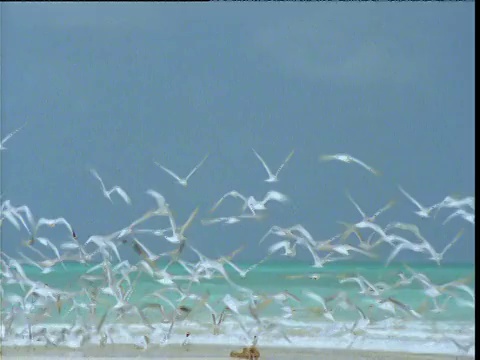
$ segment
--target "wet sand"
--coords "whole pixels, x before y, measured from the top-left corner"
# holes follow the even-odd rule
[[[98,360],[103,359],[141,359],[146,358],[165,359],[182,359],[186,360],[203,359],[217,359],[221,360],[234,359],[228,355],[232,350],[241,352],[241,347],[235,347],[224,345],[193,345],[187,350],[178,345],[161,346],[153,344],[146,350],[135,349],[133,345],[118,344],[101,347],[97,346],[86,346],[81,349],[73,349],[62,347],[54,347],[34,346],[30,347],[18,346],[2,347],[2,360],[27,359],[45,360],[59,358],[67,359],[74,358],[85,358]],[[305,359],[339,360],[458,360],[474,359],[473,355],[412,354],[410,353],[331,349],[319,349],[276,347],[258,347],[260,354],[260,359],[270,360]]]

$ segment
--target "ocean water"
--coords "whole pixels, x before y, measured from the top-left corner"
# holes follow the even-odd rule
[[[263,325],[258,324],[251,316],[239,317],[228,315],[215,333],[210,309],[189,298],[179,303],[179,292],[165,290],[162,294],[175,304],[185,305],[193,309],[185,319],[176,321],[168,339],[169,343],[182,343],[187,332],[191,333],[192,342],[217,344],[248,345],[254,335],[258,335],[259,343],[265,346],[303,346],[323,348],[352,348],[380,350],[460,354],[464,353],[450,338],[454,338],[459,344],[468,344],[475,336],[474,308],[459,304],[455,299],[443,294],[438,297],[438,303],[444,310],[435,313],[432,299],[427,297],[421,284],[417,280],[407,285],[389,288],[400,279],[398,273],[403,272],[408,278],[408,272],[402,264],[392,264],[387,267],[378,263],[337,263],[327,264],[322,268],[313,269],[310,264],[294,262],[268,262],[257,267],[242,278],[229,265],[225,265],[229,277],[234,283],[259,295],[272,296],[286,290],[296,298],[288,298],[284,302],[272,300],[261,305],[258,315]],[[135,343],[143,335],[147,334],[152,342],[164,343],[171,323],[162,323],[163,317],[159,309],[149,308],[143,311],[155,329],[149,329],[142,325],[137,315],[128,315],[116,320],[114,313],[106,317],[103,328],[116,343]],[[48,328],[52,334],[59,334],[62,328],[71,328],[79,325],[96,328],[104,314],[116,302],[112,296],[98,293],[95,312],[84,309],[69,311],[73,305],[71,300],[62,301],[61,307],[51,306],[48,311],[50,316],[35,325],[35,329]],[[67,263],[65,269],[58,265],[52,273],[42,274],[37,268],[25,265],[25,273],[31,280],[44,282],[53,288],[74,292],[80,291],[87,283],[82,277],[90,267],[76,263]],[[190,284],[189,280],[176,280],[182,289],[189,287],[191,292],[205,297],[208,303],[218,314],[225,308],[224,298],[227,293],[238,299],[246,298],[246,294],[233,287],[221,276]],[[440,265],[418,264],[408,266],[415,271],[424,274],[435,284],[440,285],[461,279],[463,283],[474,290],[475,273],[473,264]],[[361,293],[359,285],[354,282],[339,283],[341,279],[360,275],[373,284],[384,283],[386,287],[380,298],[392,298],[409,306],[421,316],[416,317],[397,308],[394,313],[377,308],[372,297]],[[326,299],[341,292],[345,293],[351,304],[357,305],[371,321],[363,332],[359,325],[354,332],[349,331],[360,316],[356,308],[343,308],[333,301],[327,306],[332,306],[334,321],[326,318],[320,310],[320,304],[304,294],[305,290],[312,291]],[[154,303],[169,307],[166,301],[150,296],[153,292],[173,287],[158,282],[143,273],[136,280],[129,302],[140,307]],[[15,335],[2,333],[4,344],[29,345],[25,327],[21,320],[15,320]],[[4,294],[24,294],[18,285],[4,285]],[[168,268],[171,275],[187,275],[186,271],[176,263]],[[472,298],[465,292],[455,288],[455,296],[467,301]],[[2,319],[13,308],[6,302],[2,309]],[[239,306],[238,313],[247,315],[249,311],[247,306]],[[84,294],[74,298],[79,302],[90,302]],[[101,333],[91,337],[90,342],[101,342]],[[102,275],[103,271],[101,267],[88,275]],[[240,269],[247,269],[251,264],[239,264]],[[475,354],[472,346],[468,354]]]

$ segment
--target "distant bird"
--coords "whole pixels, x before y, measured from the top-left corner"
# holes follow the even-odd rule
[[[133,238],[132,245],[133,248],[136,253],[144,258],[150,266],[154,267],[154,263],[163,256],[166,256],[170,254],[166,253],[158,254],[153,254],[147,247],[135,238]]]
[[[172,236],[165,236],[165,239],[174,244],[179,244],[179,246],[174,252],[174,257],[172,258],[177,260],[180,255],[184,249],[186,242],[187,238],[185,237],[184,233],[191,225],[199,210],[198,206],[191,214],[185,223],[179,228],[177,227],[174,219],[170,212],[169,217],[171,227]]]
[[[37,223],[34,230],[35,237],[40,227],[44,225],[49,225],[47,226],[54,228],[57,224],[61,224],[65,226],[68,230],[71,235],[72,233],[72,237],[76,238],[76,235],[72,227],[66,219],[62,217],[60,217],[55,219],[40,218]]]
[[[167,216],[169,213],[169,206],[165,199],[163,195],[155,191],[155,190],[150,189],[146,191],[146,193],[154,198],[158,206],[157,210],[154,213]]]
[[[249,197],[243,207],[242,211],[245,211],[248,207],[253,215],[257,215],[255,211],[261,211],[266,210],[266,203],[272,200],[282,203],[289,201],[289,198],[285,195],[276,191],[268,191],[265,196],[263,200],[257,200],[252,196]]]
[[[26,122],[25,124],[8,134],[1,140],[0,145],[0,150],[7,150],[7,149],[4,145],[9,139],[19,131],[25,127],[26,126]]]
[[[266,182],[270,182],[270,183],[274,182],[278,182],[278,176],[280,172],[293,155],[294,154],[294,150],[293,149],[278,169],[274,175],[261,156],[252,148],[253,151],[256,156],[260,161],[265,169],[269,177],[264,181]]]
[[[388,266],[393,259],[397,256],[399,252],[406,249],[419,253],[426,252],[424,253],[428,252],[430,245],[429,243],[419,243],[421,244],[410,242],[407,240],[405,241],[400,243],[396,245],[395,244],[395,248],[391,253],[386,262],[385,266]]]
[[[169,169],[156,162],[154,162],[155,164],[161,168],[170,175],[176,179],[179,184],[185,187],[187,187],[188,183],[188,179],[201,167],[207,158],[208,158],[209,154],[207,154],[190,172],[185,178],[182,178]]]
[[[374,222],[376,218],[384,212],[389,209],[395,204],[395,203],[394,199],[389,202],[383,207],[370,217],[366,215],[360,207],[355,201],[348,191],[347,190],[346,195],[347,197],[361,215],[363,221],[367,221]]]
[[[268,254],[270,255],[274,253],[283,248],[285,252],[283,254],[284,256],[288,256],[292,257],[296,256],[296,243],[293,243],[288,240],[284,240],[271,245],[268,249]]]
[[[322,305],[322,312],[324,317],[334,322],[335,320],[333,316],[333,312],[332,310],[327,308],[326,303],[326,302],[323,297],[311,291],[307,290],[303,290],[303,294]]]
[[[409,194],[401,187],[399,185],[399,189],[419,210],[414,212],[418,215],[423,218],[429,218],[430,216],[431,211],[440,206],[440,203],[427,208],[422,205]]]
[[[98,174],[95,169],[90,169],[90,171],[94,177],[98,179],[101,183],[102,189],[104,196],[112,202],[111,195],[113,192],[117,192],[127,204],[131,205],[131,201],[129,197],[125,191],[121,188],[119,186],[115,186],[111,188],[108,192],[101,178]]]
[[[252,265],[245,270],[240,269],[240,268],[231,261],[232,255],[234,255],[238,252],[243,250],[244,246],[243,246],[233,252],[230,256],[226,257],[221,257],[218,261],[218,262],[227,264],[231,266],[239,275],[241,278],[245,278],[247,274],[268,259],[269,256]]]
[[[415,234],[420,241],[420,243],[412,242],[402,237],[394,235],[388,235],[390,238],[389,243],[395,247],[395,248],[387,259],[386,266],[397,256],[400,251],[407,249],[415,252],[431,254],[429,260],[434,260],[438,266],[443,259],[445,253],[456,243],[463,233],[463,228],[450,243],[446,245],[442,252],[437,252],[431,244],[421,235],[417,226],[412,224],[398,223],[390,223],[387,228],[393,227],[409,231]],[[398,243],[397,244],[393,244],[392,240]]]
[[[379,287],[375,285],[370,282],[364,277],[360,275],[358,275],[354,277],[346,277],[340,280],[339,283],[353,282],[357,283],[360,288],[360,294],[367,294],[376,297],[380,296],[382,292],[383,291],[379,289]]]
[[[333,155],[321,155],[319,158],[320,161],[325,161],[338,160],[347,163],[352,163],[352,162],[356,163],[364,168],[368,171],[377,176],[381,175],[381,173],[377,170],[368,165],[361,161],[347,154],[335,154]]]
[[[442,261],[445,253],[450,249],[450,247],[454,245],[462,235],[464,231],[462,228],[452,241],[445,246],[443,250],[439,253],[434,250],[433,247],[428,248],[431,255],[432,256],[428,259],[435,261],[438,265],[440,265],[440,261]]]
[[[239,222],[243,219],[262,219],[263,217],[262,215],[258,214],[259,215],[254,215],[250,214],[246,213],[248,214],[242,214],[237,216],[221,217],[209,219],[202,219],[201,222],[204,225],[210,225],[218,223],[229,224],[234,224]]]
[[[475,341],[470,340],[468,343],[460,343],[456,340],[453,338],[445,336],[445,338],[451,341],[456,347],[459,350],[465,354],[467,354],[470,350],[475,344]]]
[[[391,297],[388,297],[388,298],[380,300],[379,303],[382,304],[388,303],[394,306],[393,309],[397,307],[401,309],[407,313],[417,318],[421,318],[422,317],[419,313],[412,309],[410,305],[406,304],[395,299]]]
[[[412,279],[419,281],[423,287],[425,295],[431,298],[435,298],[447,292],[450,295],[455,295],[448,291],[448,288],[455,288],[463,291],[467,293],[471,296],[472,300],[475,301],[475,294],[473,290],[464,283],[470,278],[465,278],[457,280],[451,281],[447,283],[440,285],[433,284],[432,282],[425,274],[416,272],[407,265],[405,263],[404,265],[414,278]]]
[[[274,200],[278,202],[285,202],[289,200],[287,196],[276,191],[268,191],[265,196],[263,200],[258,201],[252,196],[246,197],[234,190],[225,194],[215,203],[210,212],[212,212],[222,203],[225,198],[230,197],[240,198],[244,203],[242,209],[243,212],[248,208],[254,216],[258,215],[254,212],[257,210],[266,210],[265,206],[268,201]]]
[[[462,209],[458,209],[447,217],[443,222],[442,224],[444,225],[454,217],[459,216],[463,218],[465,220],[469,222],[474,225],[475,223],[475,214],[471,213],[468,212]]]
[[[468,207],[472,210],[475,210],[475,197],[471,196],[466,197],[462,198],[455,196],[446,196],[445,198],[440,204],[437,209],[435,216],[437,215],[439,211],[443,208],[459,208],[457,209]]]
[[[214,205],[210,210],[210,212],[214,212],[219,205],[223,202],[223,200],[229,197],[239,198],[245,203],[247,202],[247,198],[243,195],[238,192],[239,191],[233,190],[223,195]]]
[[[265,235],[260,239],[259,244],[260,244],[271,234],[273,234],[282,237],[288,238],[292,240],[295,240],[299,238],[302,238],[309,242],[311,246],[317,246],[317,244],[310,233],[300,224],[295,225],[288,228],[282,228],[274,224]],[[293,232],[299,233],[297,234]]]
[[[372,258],[376,258],[377,256],[376,255],[371,253],[355,247],[347,244],[339,244],[335,245],[327,244],[322,244],[316,248],[320,251],[330,250],[334,251],[342,255],[349,256],[351,251],[363,254],[364,255]]]

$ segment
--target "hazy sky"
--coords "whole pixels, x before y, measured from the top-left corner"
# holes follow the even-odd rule
[[[425,205],[435,204],[449,194],[474,195],[474,3],[205,3],[201,4],[145,3],[1,3],[1,113],[2,137],[27,121],[27,126],[9,140],[1,154],[1,193],[15,205],[28,204],[36,217],[64,217],[72,223],[81,241],[94,234],[108,234],[120,229],[155,205],[145,191],[152,188],[164,195],[181,225],[197,205],[201,209],[194,225],[186,232],[188,240],[208,256],[219,256],[247,244],[238,260],[259,260],[274,237],[258,247],[257,242],[271,225],[288,226],[301,223],[319,240],[330,238],[344,228],[337,221],[356,222],[361,218],[344,194],[347,189],[369,215],[394,198],[397,205],[377,220],[383,227],[391,221],[414,222],[439,250],[463,227],[467,231],[447,256],[448,260],[474,262],[474,227],[458,217],[443,227],[442,222],[451,210],[442,210],[436,220],[422,220],[412,213],[416,208],[397,190],[399,184]],[[290,204],[272,204],[266,220],[244,222],[230,226],[203,227],[198,220],[211,216],[207,210],[227,191],[234,190],[260,198],[272,188],[290,196]],[[319,154],[346,152],[381,170],[384,175],[376,178],[358,166],[337,162],[319,163]],[[94,166],[109,187],[118,184],[133,198],[130,207],[114,194],[112,203],[102,196],[100,185],[87,170]],[[292,149],[296,151],[275,185],[265,183],[266,173],[250,148],[255,148],[273,169],[278,166]],[[208,152],[210,156],[184,189],[152,162],[157,161],[184,176]],[[27,236],[7,223],[2,226],[3,249],[12,253]],[[240,202],[231,198],[216,211],[219,216],[239,214]],[[148,237],[143,242],[157,252],[173,249],[164,239]],[[60,244],[64,230],[45,228],[41,233]],[[145,227],[167,227],[169,219],[163,218],[148,223]],[[423,258],[406,251],[400,261]],[[298,258],[310,261],[308,252],[298,249]],[[138,258],[131,250],[123,249],[126,258]]]

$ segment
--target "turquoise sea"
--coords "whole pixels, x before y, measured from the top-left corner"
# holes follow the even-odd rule
[[[152,307],[144,308],[145,304],[161,304],[168,310],[167,300],[149,296],[153,293],[163,289],[162,295],[176,305],[184,305],[192,309],[188,316],[176,323],[170,334],[170,341],[182,342],[186,332],[193,333],[192,337],[203,343],[245,343],[250,341],[249,337],[257,334],[263,343],[272,345],[293,344],[300,346],[336,347],[355,346],[367,348],[384,349],[386,345],[391,350],[422,352],[455,353],[459,351],[449,339],[454,336],[458,341],[470,339],[475,332],[474,309],[443,294],[436,299],[443,311],[434,312],[433,300],[425,295],[424,288],[418,281],[388,289],[400,279],[399,272],[408,275],[409,270],[402,264],[393,264],[387,267],[382,264],[370,263],[327,264],[322,268],[312,269],[311,265],[295,262],[270,262],[259,266],[242,278],[229,265],[225,265],[229,277],[234,283],[259,295],[272,296],[286,290],[296,298],[266,302],[258,314],[262,322],[261,326],[247,316],[240,322],[228,315],[215,334],[210,310],[200,305],[198,300],[186,299],[179,302],[179,292],[164,290],[173,286],[160,283],[145,274],[140,275],[136,281],[129,302],[143,309],[146,316],[155,329],[147,331],[135,313],[116,319],[113,314],[106,316],[103,328],[109,331],[118,326],[128,327],[132,337],[116,341],[135,342],[135,337],[148,332],[150,337],[163,341],[170,325],[164,321],[160,311]],[[96,298],[97,305],[94,312],[87,308],[74,310],[71,300],[66,299],[59,304],[48,307],[49,316],[41,321],[41,326],[48,326],[52,331],[81,326],[96,328],[107,310],[117,302],[112,296],[99,292]],[[24,265],[25,274],[32,280],[46,283],[49,287],[75,293],[91,286],[83,277],[91,267],[75,263],[67,263],[65,269],[58,265],[52,273],[43,274],[36,268]],[[188,280],[176,280],[183,291],[190,286],[190,292],[203,297],[218,315],[225,307],[224,297],[227,293],[240,301],[247,298],[245,294],[229,285],[222,277],[216,276],[190,285]],[[433,284],[440,286],[452,281],[460,280],[474,291],[475,278],[474,264],[459,264],[438,266],[429,264],[410,265],[409,269],[427,276]],[[345,293],[350,302],[360,308],[370,321],[368,334],[354,334],[348,331],[359,318],[358,310],[332,306],[334,321],[324,317],[319,303],[304,294],[307,289],[326,299],[341,292]],[[372,284],[385,287],[380,298],[392,298],[409,306],[422,317],[418,318],[398,309],[394,314],[376,307],[372,296],[361,294],[359,285],[354,282],[339,283],[341,279],[362,275]],[[26,336],[25,324],[20,320],[15,324],[16,336],[3,335],[4,344],[12,341],[19,345]],[[25,294],[18,285],[4,285],[4,299],[15,292],[21,296]],[[169,266],[168,272],[173,276],[188,275],[179,264]],[[455,289],[455,298],[473,301],[465,291]],[[13,307],[7,300],[2,303],[3,320]],[[282,330],[268,332],[264,330],[265,324],[273,324]],[[79,295],[75,297],[77,303],[89,303],[87,295]],[[88,272],[88,276],[102,275],[103,269]],[[248,307],[238,309],[240,313],[248,314]],[[252,265],[238,263],[238,267],[245,269]],[[129,274],[133,282],[137,274]],[[158,262],[159,269],[164,264]]]
[[[227,265],[225,267],[232,281],[259,294],[274,294],[287,290],[302,300],[298,305],[293,301],[288,302],[295,307],[319,306],[314,301],[303,295],[302,291],[306,289],[316,292],[325,298],[344,290],[355,304],[368,306],[369,302],[366,296],[359,294],[360,288],[358,284],[351,282],[340,284],[339,280],[345,277],[352,277],[360,274],[372,283],[382,282],[392,285],[399,280],[398,272],[409,273],[402,264],[394,264],[386,267],[381,263],[370,263],[328,264],[317,270],[306,263],[288,262],[270,262],[257,267],[243,278]],[[56,265],[56,271],[43,275],[39,269],[28,265],[24,266],[25,272],[31,280],[43,282],[54,288],[79,292],[86,283],[81,278],[90,267],[76,263],[66,263],[66,269]],[[475,279],[475,269],[473,264],[436,265],[426,264],[409,265],[413,270],[424,274],[435,284],[440,285],[460,279],[466,279],[465,284],[474,289]],[[417,281],[411,284],[384,291],[383,297],[391,296],[409,305],[414,309],[422,311],[426,301],[431,307],[423,288]],[[197,294],[210,293],[209,300],[212,304],[219,303],[222,297],[228,293],[234,295],[238,293],[219,275],[211,279],[192,284],[191,291]],[[170,287],[157,282],[144,273],[139,278],[134,291],[130,299],[131,303],[138,305],[152,301],[154,299],[145,297],[157,290]],[[455,301],[450,301],[443,313],[425,313],[427,319],[466,321],[471,320],[474,313],[473,309],[456,305]],[[111,296],[103,295],[104,301],[99,302],[98,312],[102,313],[107,306],[115,304]],[[189,275],[180,265],[175,264],[169,267],[170,275]],[[282,312],[277,307],[273,306],[266,309],[269,315],[278,315]],[[179,297],[178,293],[165,291],[165,296],[174,302]],[[339,313],[340,318],[351,319],[356,313]],[[11,291],[22,294],[14,289],[21,289],[17,286],[5,286],[5,292]],[[52,321],[63,319],[62,314],[52,314]],[[297,316],[303,320],[314,319],[310,316],[303,316],[300,311]],[[239,268],[246,269],[253,264],[236,264]],[[178,280],[179,286],[187,286],[189,281]],[[102,268],[90,273],[90,275],[103,274]],[[311,279],[309,275],[320,275],[318,280]],[[206,316],[211,317],[208,313],[199,313],[198,317]],[[149,316],[155,317],[155,313]],[[188,305],[188,301],[183,302]]]

